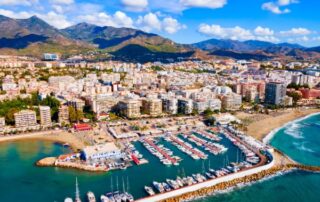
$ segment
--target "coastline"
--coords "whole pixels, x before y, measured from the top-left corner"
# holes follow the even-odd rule
[[[295,121],[299,121],[314,115],[320,114],[320,109],[311,108],[307,109],[291,109],[277,112],[269,115],[263,114],[251,114],[241,113],[235,116],[244,122],[250,122],[246,126],[247,130],[245,133],[265,143],[272,138],[272,134],[276,132],[288,124],[290,124]]]
[[[279,127],[274,129],[267,134],[262,140],[263,143],[268,144],[277,132],[283,128],[290,125],[291,124],[299,122],[314,116],[319,115],[320,115],[320,112],[315,112],[317,113],[313,113],[299,118],[292,121],[288,122],[285,124]]]
[[[72,134],[65,131],[59,130],[51,130],[49,131],[44,131],[29,133],[7,136],[1,136],[0,139],[0,144],[3,142],[13,142],[17,141],[36,140],[42,140],[46,141],[57,142],[63,144],[68,144],[72,150],[77,151],[82,149],[86,146],[85,143],[78,138]]]

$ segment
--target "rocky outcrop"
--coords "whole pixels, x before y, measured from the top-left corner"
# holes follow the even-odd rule
[[[42,159],[37,162],[36,165],[42,167],[54,166],[57,159],[56,157],[49,157]]]

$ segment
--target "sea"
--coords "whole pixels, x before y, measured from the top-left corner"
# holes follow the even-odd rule
[[[23,141],[0,143],[0,201],[7,202],[25,201],[29,202],[62,202],[67,197],[75,197],[75,179],[78,179],[81,197],[85,201],[86,192],[93,191],[98,198],[105,193],[117,190],[126,190],[133,194],[135,198],[147,196],[143,189],[144,185],[151,186],[152,181],[164,181],[169,178],[173,179],[177,176],[190,175],[194,173],[200,173],[210,168],[218,168],[229,162],[236,161],[242,158],[238,149],[228,140],[223,138],[222,143],[230,149],[224,154],[216,156],[209,154],[208,160],[194,160],[163,139],[159,139],[159,143],[171,149],[174,153],[183,159],[178,166],[166,166],[160,163],[159,159],[155,157],[146,150],[140,142],[133,143],[150,163],[138,166],[133,166],[125,170],[121,170],[104,173],[94,173],[62,168],[46,167],[42,168],[35,166],[35,162],[42,158],[71,152],[69,148],[65,148],[61,144],[43,141]],[[286,174],[251,184],[247,186],[235,188],[234,190],[195,200],[197,202],[225,201],[262,202],[277,201],[281,202],[288,201],[299,201],[313,202],[320,201],[320,174],[297,171]],[[270,139],[270,144],[282,151],[296,161],[309,165],[320,165],[320,114],[289,123],[275,132]]]

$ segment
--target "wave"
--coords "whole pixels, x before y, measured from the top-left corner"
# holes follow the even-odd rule
[[[307,142],[301,142],[303,143],[299,142],[294,142],[293,145],[296,146],[297,149],[301,151],[309,152],[310,153],[314,153],[315,151],[311,149],[306,147],[305,144],[309,143]]]
[[[295,120],[287,123],[284,125],[271,131],[263,140],[263,143],[267,144],[268,143],[269,143],[274,136],[282,129],[287,127],[291,124],[297,123],[304,120],[317,115],[320,115],[320,112],[316,113],[314,113],[301,118]]]
[[[294,122],[290,124],[285,127],[284,133],[290,136],[295,138],[296,139],[301,139],[305,138],[303,136],[303,132],[299,130],[302,126],[303,125]]]

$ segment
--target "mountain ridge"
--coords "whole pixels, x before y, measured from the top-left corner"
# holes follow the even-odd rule
[[[125,58],[135,60],[130,54],[137,55],[143,61],[151,55],[150,61],[155,61],[160,58],[165,61],[169,59],[186,58],[195,58],[199,59],[219,57],[229,57],[237,59],[251,59],[262,60],[276,58],[294,58],[299,59],[316,58],[320,58],[320,47],[307,48],[298,44],[282,43],[275,44],[270,42],[254,40],[243,41],[239,41],[227,39],[211,39],[192,44],[180,44],[156,34],[148,33],[138,29],[130,28],[117,28],[109,26],[99,26],[83,22],[71,26],[64,29],[57,29],[35,15],[26,19],[15,19],[0,15],[0,48],[0,54],[14,54],[40,57],[45,52],[52,52],[60,54],[66,57],[73,54],[87,53],[89,51],[95,51],[99,53],[101,49],[117,59]],[[133,54],[132,51],[137,51]]]

